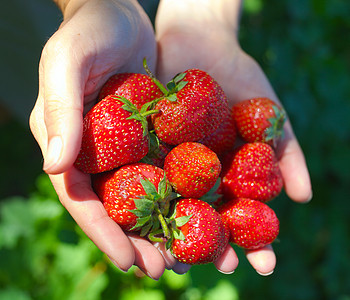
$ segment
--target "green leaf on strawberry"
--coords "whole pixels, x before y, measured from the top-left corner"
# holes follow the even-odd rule
[[[219,177],[216,182],[214,186],[204,195],[201,198],[200,196],[200,200],[204,201],[208,203],[212,203],[216,201],[223,196],[221,195],[223,194],[218,193],[219,188],[221,184],[221,178]]]
[[[158,192],[154,185],[155,184],[152,184],[149,180],[145,178],[146,179],[140,179],[140,182],[146,193],[148,195],[158,194]]]
[[[156,110],[148,110],[151,106],[154,103],[150,102],[146,103],[142,106],[140,110],[132,103],[127,99],[125,97],[119,96],[113,96],[125,104],[121,107],[126,111],[131,112],[131,116],[128,117],[127,120],[134,119],[140,121],[142,125],[143,129],[143,134],[144,136],[148,135],[148,125],[147,116],[159,112]]]
[[[175,223],[177,227],[181,227],[185,225],[190,219],[192,216],[192,214],[188,216],[183,216],[176,218],[175,219]]]
[[[177,98],[176,93],[178,92],[185,87],[188,82],[183,80],[186,75],[186,73],[179,73],[170,81],[168,82],[167,87],[168,91],[166,95],[166,97],[169,101],[174,102],[178,101],[177,100]]]
[[[283,127],[286,120],[286,115],[285,111],[281,108],[280,108],[273,104],[272,108],[274,112],[275,116],[267,119],[270,122],[271,126],[265,129],[265,141],[267,142],[272,141],[275,145],[275,143],[279,138],[283,138],[284,136],[284,132]]]

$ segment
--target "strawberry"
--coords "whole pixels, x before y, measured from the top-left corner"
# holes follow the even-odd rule
[[[135,73],[120,73],[114,75],[109,78],[102,88],[98,97],[99,100],[101,100],[109,95],[113,94],[121,96],[127,99],[131,102],[140,110],[143,105],[164,95],[162,92],[148,75]]]
[[[223,222],[227,225],[230,231],[230,242],[231,242],[245,249],[258,249],[272,243],[276,238],[279,232],[279,221],[274,211],[267,204],[255,200],[243,198],[237,198],[230,201],[221,206],[218,210],[222,217]]]
[[[228,104],[227,99],[222,89],[216,81],[206,72],[196,69],[190,69],[176,76],[169,82],[166,89],[159,84],[155,79],[165,96],[156,103],[155,108],[159,113],[151,116],[156,135],[164,142],[173,145],[177,145],[186,142],[190,142],[197,141],[214,132],[220,126],[223,111],[228,110]]]
[[[83,121],[83,132],[81,148],[77,158],[75,162],[75,166],[85,173],[97,173],[107,171],[122,165],[137,162],[147,154],[149,147],[149,142],[148,127],[146,117],[151,111],[146,112],[147,103],[143,108],[141,112],[129,101],[125,98],[119,96],[111,95],[98,102],[86,115]]]
[[[185,142],[173,148],[165,158],[164,166],[164,170],[166,173],[167,178],[174,189],[178,193],[183,197],[190,198],[200,198],[210,190],[215,184],[219,176],[221,169],[221,164],[216,154],[206,146],[202,144],[194,142]]]
[[[136,164],[126,165],[111,171],[99,174],[93,175],[93,186],[94,190],[103,204],[109,216],[126,231],[141,231],[139,235],[144,236],[149,233],[160,229],[160,225],[166,227],[163,216],[168,214],[170,203],[174,195],[172,192],[171,187],[166,181],[164,171],[157,167],[142,163],[134,163]]]
[[[189,199],[187,198],[179,200],[176,204],[175,213],[175,220],[177,230],[173,230],[174,237],[170,242],[170,247],[172,255],[179,261],[186,264],[203,264],[215,261],[223,252],[228,244],[229,234],[228,228],[226,228],[219,213],[206,202],[196,199]]]
[[[264,202],[270,200],[279,194],[283,186],[283,180],[273,148],[266,143],[247,143],[226,154],[222,160],[223,170],[221,174],[222,178],[222,191],[225,199],[237,198],[241,197],[259,200]]]
[[[238,132],[243,139],[248,142],[264,142],[276,147],[278,141],[283,135],[283,127],[286,120],[286,114],[282,107],[281,107],[269,98],[253,98],[235,104],[232,109],[232,114],[235,121]]]
[[[235,143],[236,137],[236,129],[234,120],[230,113],[225,113],[223,112],[221,124],[219,126],[213,133],[198,141],[207,146],[219,156],[220,156],[226,152],[233,149]]]

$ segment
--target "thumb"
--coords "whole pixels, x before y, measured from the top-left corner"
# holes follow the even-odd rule
[[[84,81],[81,75],[83,73],[77,60],[70,59],[71,54],[61,49],[61,52],[54,51],[55,55],[53,58],[52,53],[48,53],[44,58],[42,66],[41,90],[44,98],[43,103],[44,121],[47,134],[47,149],[44,155],[44,164],[43,169],[49,174],[58,174],[64,172],[72,166],[78,154],[81,144],[83,117],[83,99],[84,95],[83,83]]]

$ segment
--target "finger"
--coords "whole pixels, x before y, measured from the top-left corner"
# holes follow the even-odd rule
[[[135,252],[135,263],[146,275],[155,280],[158,280],[164,272],[165,268],[165,263],[163,258],[159,251],[147,240],[136,235],[129,235],[129,238],[134,248]]]
[[[166,269],[172,269],[177,262],[177,261],[173,255],[171,253],[170,249],[167,250],[166,248],[166,244],[164,243],[155,242],[154,244],[153,242],[154,247],[156,247],[162,256],[164,260]]]
[[[285,140],[281,144],[278,150],[280,158],[279,160],[279,164],[284,182],[284,187],[287,194],[291,199],[297,202],[305,203],[310,201],[312,197],[312,190],[310,178],[305,159],[303,152],[298,142],[295,137],[289,124],[286,124],[285,133]]]
[[[238,258],[233,248],[229,245],[228,244],[223,253],[214,263],[214,264],[218,270],[219,271],[224,274],[231,274],[234,272],[238,265]]]
[[[39,94],[37,100],[33,109],[30,115],[29,124],[30,122],[30,127],[31,131],[39,146],[43,154],[43,156],[46,151],[47,147],[47,134],[45,125],[44,121],[43,102],[44,102],[42,94],[41,94],[39,90]]]
[[[273,273],[274,270],[276,265],[276,257],[271,245],[269,245],[257,250],[246,250],[246,256],[249,262],[256,271],[259,274],[263,276],[267,276]]]
[[[87,70],[84,70],[84,64],[80,59],[78,54],[72,51],[70,42],[64,39],[65,43],[63,44],[62,39],[56,41],[54,38],[45,46],[41,60],[41,89],[44,100],[44,118],[48,142],[47,150],[44,154],[44,170],[50,174],[58,174],[63,172],[72,166],[80,148],[81,143],[83,110],[84,84],[86,82]]]
[[[165,262],[165,266],[168,270],[172,269],[175,273],[180,274],[184,274],[190,270],[191,266],[192,265],[181,263],[175,259],[176,258],[172,255],[170,250],[166,250],[166,248],[165,243],[154,243],[153,245],[156,247],[161,254]]]
[[[95,244],[98,248],[106,254],[121,270],[126,271],[134,264],[135,260],[134,248],[129,239],[124,233],[122,229],[109,217],[101,202],[91,188],[90,176],[84,174],[73,167],[63,174],[50,176],[61,202],[75,220],[80,227]]]

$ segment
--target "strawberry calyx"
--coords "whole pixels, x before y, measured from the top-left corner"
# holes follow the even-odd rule
[[[172,192],[171,186],[167,183],[165,175],[158,185],[158,190],[146,177],[145,179],[141,178],[140,183],[147,194],[134,199],[136,209],[128,210],[133,213],[137,218],[136,224],[134,226],[131,230],[136,230],[140,229],[140,236],[144,236],[148,235],[149,239],[153,241],[159,241],[155,236],[162,232],[165,238],[170,238],[170,233],[164,217],[168,214],[171,201],[178,197],[178,194]]]
[[[151,102],[155,104],[160,100],[165,98],[172,102],[176,102],[177,101],[177,97],[176,95],[181,89],[185,87],[188,82],[183,80],[186,75],[186,73],[180,73],[174,76],[172,80],[171,80],[167,83],[166,87],[157,79],[148,67],[146,59],[143,60],[143,65],[145,70],[148,75],[162,92],[163,92],[164,96],[161,97],[152,101]]]
[[[275,116],[267,119],[271,125],[265,129],[265,141],[268,142],[272,142],[274,147],[276,147],[276,144],[279,139],[284,137],[284,132],[283,128],[286,120],[286,115],[285,111],[281,108],[280,108],[273,104],[272,108],[274,112]]]
[[[175,205],[172,213],[171,216],[165,219],[167,223],[170,232],[170,236],[171,237],[166,240],[166,248],[167,250],[171,248],[174,239],[185,241],[185,236],[183,232],[181,231],[181,227],[188,223],[191,218],[193,215],[186,216],[176,217],[176,207]]]
[[[150,109],[152,106],[152,101],[147,103],[142,106],[140,110],[138,110],[136,106],[130,101],[124,97],[123,96],[115,95],[111,96],[111,97],[118,100],[122,102],[123,104],[122,108],[126,111],[130,112],[132,114],[126,119],[134,119],[140,121],[143,129],[143,136],[149,135],[148,134],[148,125],[147,116],[160,112],[158,110]]]
[[[149,145],[149,150],[146,156],[141,159],[141,162],[149,164],[152,164],[152,158],[156,158],[158,155],[160,151],[160,142],[158,137],[155,133],[154,130],[153,130],[149,131],[150,142]]]
[[[221,184],[221,178],[219,177],[213,187],[205,194],[201,197],[200,196],[200,200],[201,200],[210,204],[211,203],[215,202],[220,198],[222,197],[222,194],[220,194],[219,195],[218,190]]]

